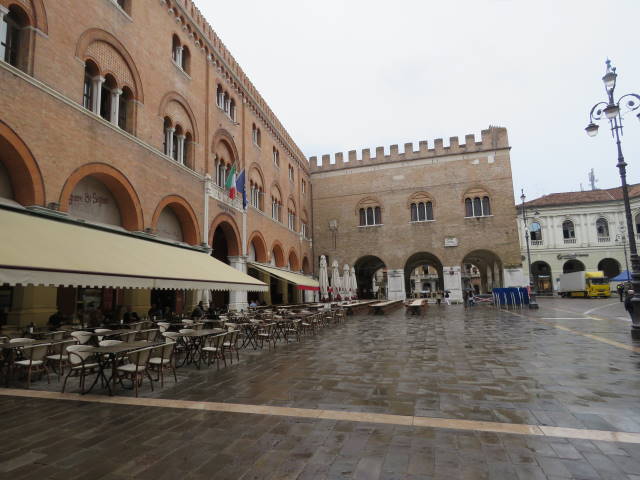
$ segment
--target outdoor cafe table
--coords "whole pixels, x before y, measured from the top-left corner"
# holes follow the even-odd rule
[[[198,369],[200,368],[200,362],[202,355],[202,348],[204,344],[204,339],[209,336],[224,333],[227,331],[221,328],[214,328],[212,329],[202,329],[187,333],[181,333],[180,335],[184,340],[187,339],[184,343],[186,351],[184,361],[178,366],[183,366],[187,364],[195,364]]]
[[[105,382],[109,395],[112,396],[116,385],[116,372],[118,365],[118,357],[134,350],[161,345],[163,343],[144,341],[125,342],[115,345],[100,347],[92,347],[86,350],[86,351],[95,355],[98,366],[98,374],[89,389],[82,394],[90,393],[97,383],[100,378]],[[106,372],[110,364],[112,367],[111,377],[107,379]],[[113,380],[113,391],[110,385]]]

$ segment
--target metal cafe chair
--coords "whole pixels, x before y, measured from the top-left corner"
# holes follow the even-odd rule
[[[71,376],[75,377],[79,377],[79,384],[82,394],[85,390],[86,377],[88,374],[97,373],[99,365],[91,351],[93,347],[86,345],[71,345],[66,348],[66,350],[68,357],[68,363],[70,367],[69,371],[65,377],[62,388],[62,394],[65,390],[67,381]]]
[[[126,378],[130,379],[132,382],[132,386],[135,392],[135,396],[138,397],[138,390],[146,376],[148,378],[151,386],[151,390],[153,391],[153,380],[149,372],[148,365],[151,353],[154,347],[141,349],[129,352],[127,356],[129,363],[116,367],[116,376],[121,385],[123,385],[122,380]]]
[[[176,342],[168,342],[163,345],[153,348],[151,356],[149,360],[149,369],[158,371],[158,377],[155,381],[160,381],[162,388],[164,385],[164,372],[165,370],[173,372],[175,382],[177,383],[177,378],[175,366],[174,350],[176,345]]]
[[[22,348],[22,355],[23,359],[14,361],[12,368],[23,369],[27,371],[27,387],[29,390],[30,387],[32,372],[44,372],[47,376],[48,383],[50,383],[49,373],[46,364],[46,357],[51,344],[38,344],[40,345],[26,346]]]
[[[224,340],[228,333],[221,333],[223,334],[209,336],[205,340],[205,344],[202,348],[202,355],[206,357],[207,365],[210,366],[213,360],[216,360],[216,365],[219,370],[219,360],[222,359],[226,368],[226,360],[224,354]]]

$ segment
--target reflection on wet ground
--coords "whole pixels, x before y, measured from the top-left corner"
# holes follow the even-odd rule
[[[337,415],[324,418],[287,417],[257,408],[255,414],[193,409],[110,404],[0,396],[4,431],[12,439],[10,452],[0,452],[0,479],[5,471],[13,478],[59,478],[258,478],[362,478],[366,479],[443,478],[604,478],[640,479],[640,444],[591,440],[588,433],[577,439],[568,437],[494,433],[470,425],[466,431],[401,424],[406,417],[456,419],[616,432],[640,432],[639,383],[640,354],[635,351],[623,310],[614,300],[541,299],[539,311],[497,312],[488,308],[430,307],[424,317],[406,317],[401,310],[384,317],[350,316],[347,323],[306,338],[299,344],[279,345],[275,351],[241,352],[241,363],[219,371],[182,369],[177,386],[171,383],[158,393],[145,390],[141,396],[165,401],[184,400],[346,412],[346,419],[357,412],[393,415],[398,424],[367,423],[367,416],[352,422]],[[49,389],[41,381],[37,389]]]

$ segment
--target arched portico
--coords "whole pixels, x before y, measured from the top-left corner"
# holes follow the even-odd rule
[[[585,265],[579,260],[575,259],[571,259],[567,261],[566,261],[563,266],[563,273],[569,273],[581,271],[585,271]]]
[[[175,195],[171,195],[162,199],[156,208],[153,216],[151,228],[158,232],[159,220],[162,225],[161,217],[167,213],[167,209],[176,217],[179,222],[180,232],[183,239],[179,240],[192,245],[198,245],[200,242],[200,236],[197,218],[193,209],[189,203],[182,197]]]
[[[263,263],[268,263],[268,254],[267,249],[266,242],[261,232],[257,231],[254,231],[249,238],[247,249],[248,255],[248,260]]]
[[[462,264],[463,270],[463,288],[469,287],[473,288],[472,282],[473,276],[468,276],[465,280],[465,266],[471,265],[476,267],[479,278],[479,289],[480,293],[488,293],[494,288],[500,287],[504,284],[503,273],[503,264],[499,256],[493,252],[488,250],[474,250],[469,252],[464,256]]]
[[[536,290],[539,294],[553,293],[552,269],[548,263],[543,261],[537,261],[532,263],[531,269],[534,283]]]
[[[407,296],[425,296],[434,294],[436,290],[444,290],[443,273],[443,265],[439,258],[433,254],[428,252],[418,252],[411,255],[405,263],[404,271],[405,291]]]
[[[354,264],[358,289],[358,297],[362,299],[373,298],[385,298],[387,284],[386,265],[384,261],[378,257],[373,255],[366,255],[358,259]]]

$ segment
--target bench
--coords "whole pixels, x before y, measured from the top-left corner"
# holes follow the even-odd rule
[[[427,299],[418,299],[412,301],[405,304],[406,309],[406,313],[413,315],[422,315],[422,308],[428,305]]]
[[[366,311],[370,304],[379,302],[376,300],[363,300],[361,301],[357,301],[343,305],[347,312],[347,315],[353,315],[364,312]]]
[[[383,314],[400,306],[403,304],[403,300],[395,300],[393,301],[389,301],[374,303],[369,305],[370,313],[374,315],[379,314]]]

